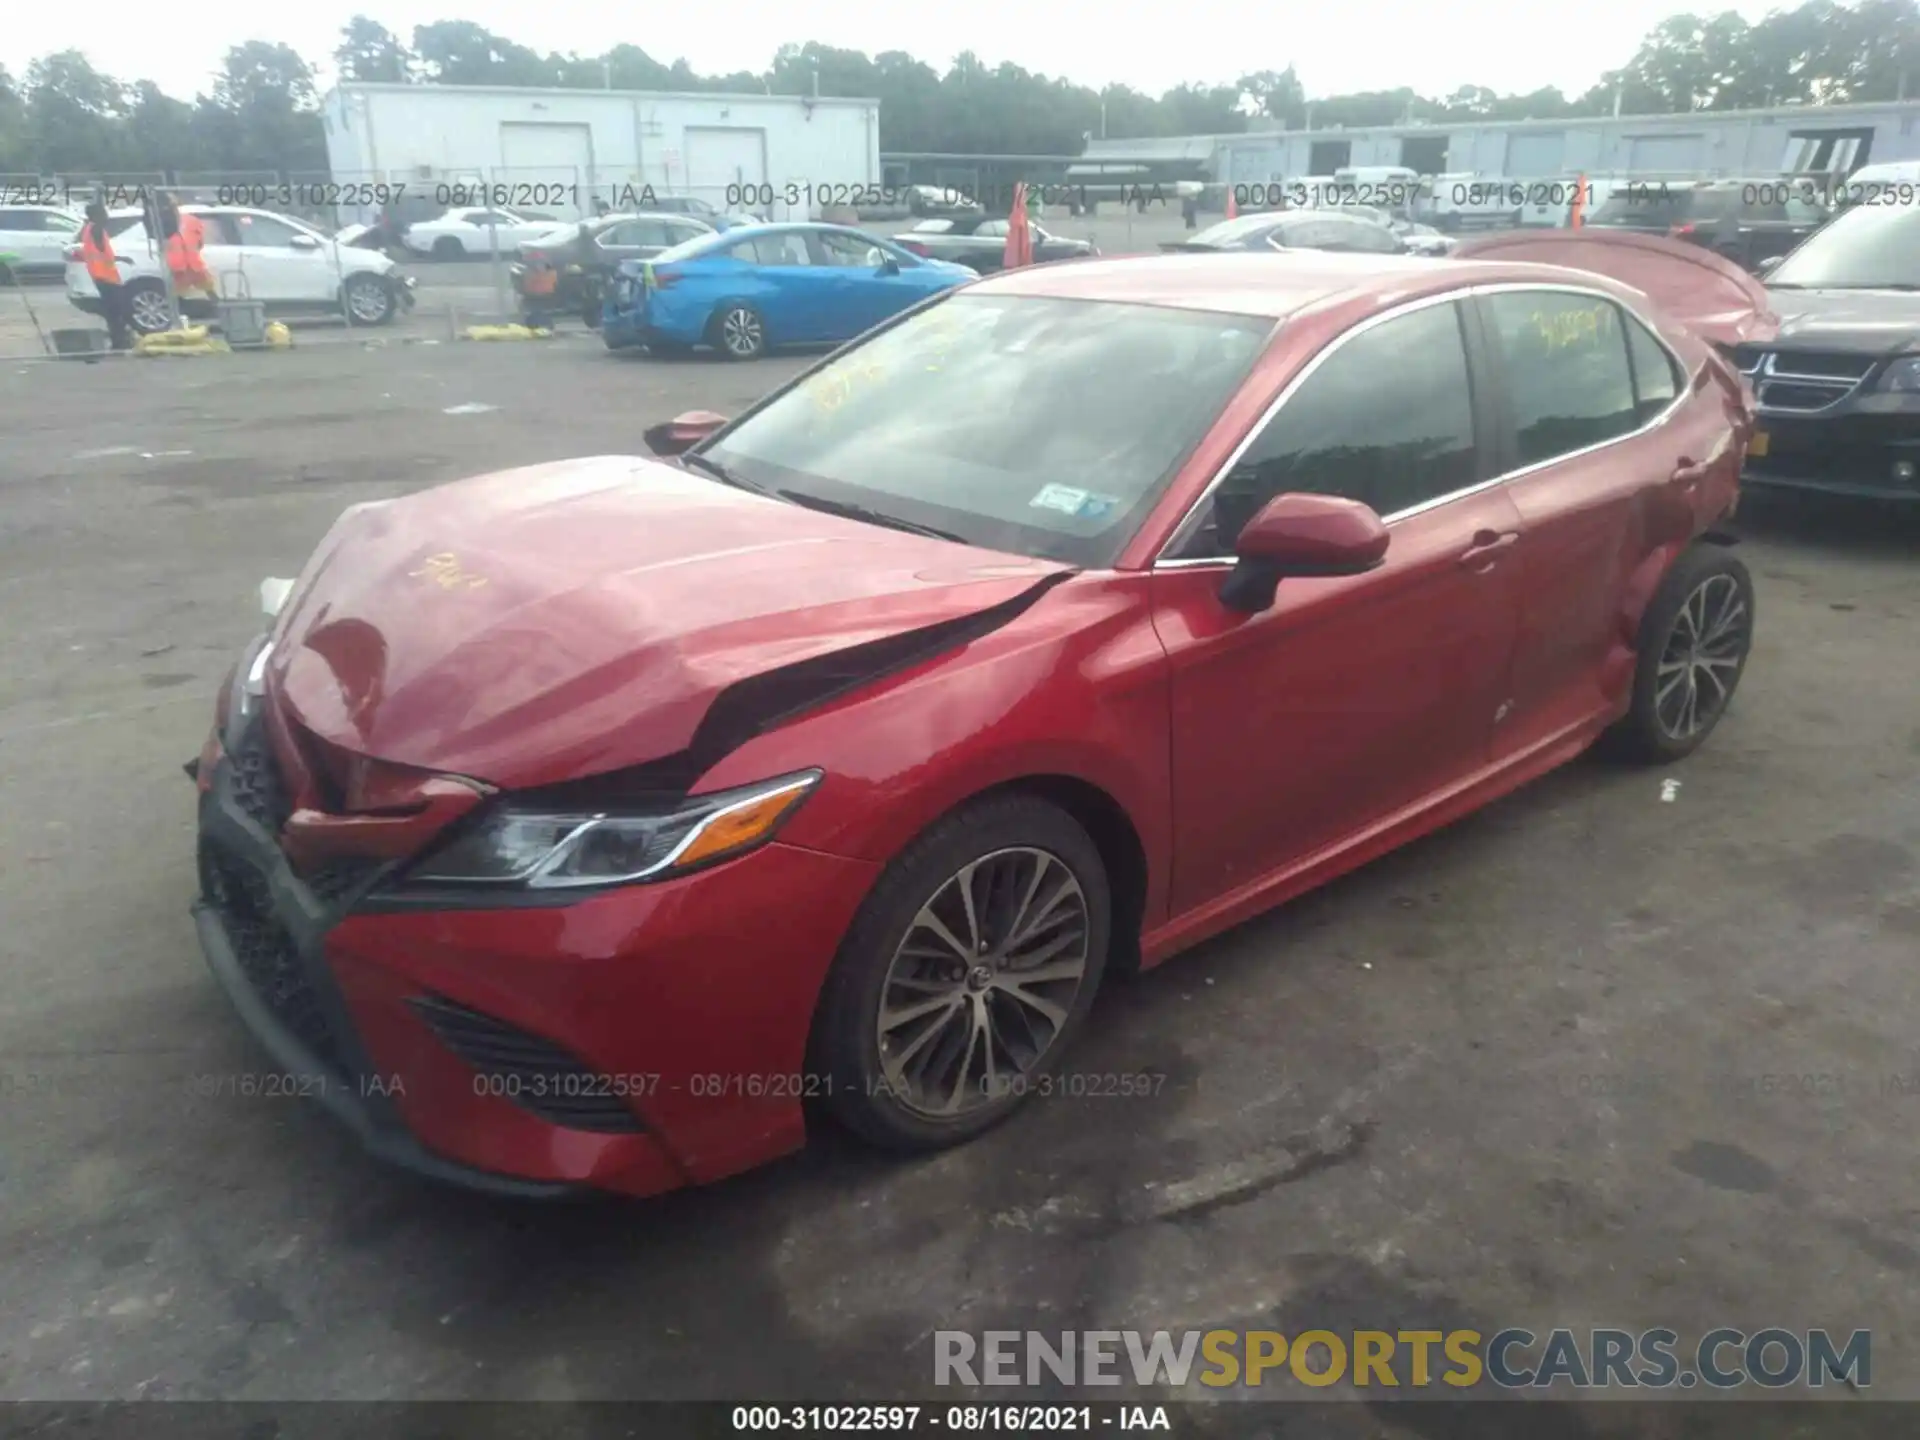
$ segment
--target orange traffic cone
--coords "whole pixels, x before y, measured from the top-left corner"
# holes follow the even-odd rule
[[[1584,173],[1577,178],[1569,215],[1569,228],[1575,229],[1582,228],[1583,224],[1587,184]]]
[[[1230,220],[1238,218],[1238,209],[1233,189],[1230,185],[1227,191],[1225,205],[1225,217]]]

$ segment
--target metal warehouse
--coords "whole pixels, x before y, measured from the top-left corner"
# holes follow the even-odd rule
[[[1870,162],[1920,159],[1920,102],[1509,122],[1415,124],[1340,130],[1269,131],[1135,140],[1092,140],[1073,173],[1090,177],[1098,167],[1137,166],[1156,179],[1206,178],[1233,185],[1329,174],[1344,167],[1404,166],[1422,174],[1476,174],[1520,179],[1591,173],[1679,173],[1706,176],[1752,176],[1794,172],[1847,173]]]
[[[329,92],[323,104],[330,167],[336,184],[397,183],[446,203],[482,203],[472,188],[484,184],[491,203],[528,208],[570,218],[590,208],[595,195],[632,209],[648,186],[657,194],[697,195],[720,210],[754,209],[775,218],[805,218],[851,187],[880,184],[877,101],[868,99],[396,84],[348,84]]]

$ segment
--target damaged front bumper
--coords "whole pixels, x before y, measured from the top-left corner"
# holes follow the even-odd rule
[[[198,863],[201,893],[191,908],[207,966],[244,1023],[278,1066],[289,1092],[312,1096],[377,1156],[427,1178],[498,1195],[546,1199],[576,1192],[575,1185],[494,1174],[447,1160],[425,1148],[409,1131],[366,1051],[324,956],[324,936],[380,877],[381,866],[366,864],[333,867],[303,880],[295,874],[276,842],[273,827],[276,798],[268,742],[257,706],[249,714],[235,701],[223,735],[211,737],[201,756],[186,766],[199,788]]]

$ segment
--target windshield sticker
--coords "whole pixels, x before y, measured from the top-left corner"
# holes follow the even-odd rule
[[[1049,484],[1040,490],[1030,502],[1030,507],[1045,509],[1076,516],[1082,513],[1082,509],[1093,496],[1088,491],[1057,484]]]
[[[1076,512],[1079,518],[1091,520],[1103,520],[1115,513],[1120,507],[1120,499],[1114,496],[1089,492]]]

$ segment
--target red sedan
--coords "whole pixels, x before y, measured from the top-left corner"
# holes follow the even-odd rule
[[[801,1146],[809,1116],[827,1114],[886,1147],[945,1147],[1000,1121],[1062,1060],[1104,977],[1172,954],[1487,803],[1608,737],[1645,760],[1685,757],[1724,717],[1752,639],[1753,583],[1724,532],[1751,423],[1743,383],[1708,342],[1764,324],[1763,293],[1729,277],[1679,284],[1700,253],[1651,242],[1568,247],[1591,267],[1320,254],[1104,260],[1004,274],[926,303],[829,358],[734,421],[696,414],[648,433],[656,458],[596,457],[516,470],[347,511],[236,668],[199,761],[199,931],[212,971],[275,1059],[378,1152],[435,1176],[516,1194],[589,1186],[643,1195],[726,1176]]]

